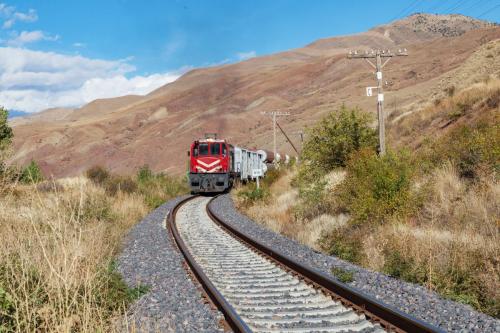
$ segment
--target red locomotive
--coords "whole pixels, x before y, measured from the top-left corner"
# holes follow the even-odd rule
[[[208,138],[203,140],[197,140],[192,143],[190,148],[189,181],[192,192],[221,192],[231,187],[235,176],[231,169],[232,156],[234,156],[233,147],[228,144],[225,140],[221,140]]]
[[[246,181],[255,179],[264,176],[267,169],[266,163],[268,154],[263,150],[255,151],[231,145],[225,140],[217,139],[215,134],[214,137],[194,141],[191,145],[188,155],[190,156],[189,165],[189,176],[188,174],[189,185],[193,193],[206,192],[222,192],[231,188],[233,184],[236,180]]]

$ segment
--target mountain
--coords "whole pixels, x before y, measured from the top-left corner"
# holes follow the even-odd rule
[[[8,117],[8,119],[12,119],[15,118],[28,116],[30,113],[25,112],[21,111],[13,110],[9,110]]]
[[[78,109],[49,110],[30,117],[12,121],[15,135],[14,146],[16,154],[12,162],[23,164],[35,158],[46,173],[61,176],[79,174],[96,163],[122,173],[130,172],[147,163],[154,169],[175,173],[183,173],[186,166],[186,151],[191,141],[203,136],[205,132],[216,132],[233,143],[251,147],[272,148],[272,126],[269,118],[260,113],[273,110],[289,111],[291,115],[278,119],[293,141],[299,141],[298,131],[318,120],[321,116],[343,104],[357,106],[368,111],[374,111],[375,100],[364,96],[366,86],[373,86],[375,82],[373,69],[361,59],[350,60],[345,57],[350,49],[364,50],[373,48],[388,49],[408,48],[409,57],[395,57],[384,69],[386,109],[389,115],[395,111],[402,116],[408,112],[416,112],[441,94],[452,83],[456,88],[489,75],[500,75],[498,55],[476,61],[474,57],[490,42],[500,39],[500,26],[460,15],[415,14],[404,19],[380,26],[359,34],[322,39],[301,48],[266,56],[258,57],[234,64],[192,70],[175,81],[160,88],[145,96],[127,96],[94,101]],[[291,154],[291,147],[280,134],[278,142],[280,150]],[[465,75],[462,80],[454,80],[458,72]]]

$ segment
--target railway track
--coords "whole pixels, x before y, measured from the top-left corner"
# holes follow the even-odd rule
[[[323,274],[304,266],[233,229],[222,221],[218,220],[208,209],[209,197],[193,196],[182,202],[169,214],[168,225],[180,250],[183,254],[188,264],[212,300],[224,314],[227,321],[234,331],[243,332],[418,332],[440,332],[439,330],[378,302]]]

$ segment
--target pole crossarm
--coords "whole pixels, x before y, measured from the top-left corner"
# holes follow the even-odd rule
[[[390,50],[373,50],[361,52],[356,51],[358,50],[350,51],[349,50],[349,54],[346,56],[350,59],[361,58],[368,59],[373,58],[377,58],[378,55],[382,58],[391,58],[397,56],[408,56],[407,50],[405,49],[399,49],[398,51],[394,52]]]
[[[264,111],[260,113],[264,115],[270,115],[270,116],[274,115],[279,116],[288,116],[292,114],[290,112],[276,111]]]

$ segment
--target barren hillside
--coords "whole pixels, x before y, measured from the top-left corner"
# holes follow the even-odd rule
[[[407,48],[410,56],[393,59],[385,69],[387,111],[404,116],[405,112],[417,112],[439,95],[448,85],[459,85],[454,76],[461,74],[467,81],[481,80],[490,75],[499,75],[498,52],[484,50],[486,43],[500,38],[500,27],[459,15],[438,15],[416,14],[402,20],[374,28],[364,33],[319,40],[302,48],[228,65],[194,70],[146,96],[126,96],[112,99],[95,101],[79,109],[52,110],[27,118],[13,121],[15,136],[15,162],[26,163],[32,158],[38,161],[45,172],[57,176],[78,174],[95,164],[101,164],[119,172],[129,172],[144,164],[149,164],[153,169],[179,173],[184,171],[186,163],[185,153],[190,141],[201,136],[206,132],[215,132],[237,144],[270,148],[271,122],[260,112],[272,110],[288,110],[292,115],[279,120],[294,141],[299,139],[296,132],[343,103],[357,105],[368,111],[374,111],[374,100],[364,96],[364,87],[374,84],[373,69],[361,60],[348,60],[345,55],[349,49],[389,48]],[[279,143],[280,149],[287,152],[292,151],[281,137]]]

